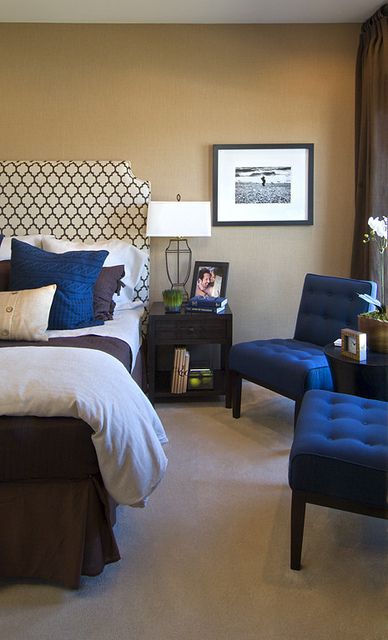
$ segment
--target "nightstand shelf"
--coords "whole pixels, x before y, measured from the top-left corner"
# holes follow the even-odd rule
[[[232,324],[233,314],[228,306],[223,314],[203,313],[186,313],[182,310],[179,314],[165,313],[164,306],[160,301],[151,305],[149,316],[147,358],[148,394],[151,402],[160,401],[175,401],[184,402],[209,399],[221,396],[227,396],[227,379],[228,357],[229,351],[232,344]],[[185,345],[189,351],[193,345],[219,345],[220,350],[219,367],[213,368],[213,389],[201,389],[189,390],[184,393],[176,394],[171,394],[171,370],[163,370],[159,369],[158,354],[160,346],[170,351],[170,362],[174,348],[178,345]]]

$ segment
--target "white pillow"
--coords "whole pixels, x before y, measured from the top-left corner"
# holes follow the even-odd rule
[[[42,244],[42,235],[37,235],[16,236],[8,237],[4,237],[0,245],[0,261],[5,260],[9,260],[11,257],[11,242],[13,237],[30,245],[41,248]]]
[[[55,283],[41,288],[25,290],[0,292],[0,340],[41,341],[47,341],[48,337],[46,333],[51,306],[56,289]]]
[[[125,271],[125,275],[123,279],[125,286],[121,290],[120,295],[115,294],[113,300],[116,304],[116,309],[121,309],[132,308],[132,302],[134,298],[134,291],[135,287],[139,281],[142,270],[147,260],[147,254],[126,241],[115,239],[97,241],[91,244],[76,240],[71,241],[67,240],[60,240],[47,236],[43,236],[42,241],[42,248],[47,251],[55,253],[64,253],[69,251],[90,250],[106,250],[110,253],[105,260],[103,267],[120,265],[124,265]]]

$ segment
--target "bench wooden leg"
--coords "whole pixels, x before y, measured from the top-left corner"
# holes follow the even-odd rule
[[[303,539],[305,515],[305,510],[306,502],[304,494],[296,491],[292,491],[291,516],[291,569],[296,570],[300,570],[301,566],[301,555]]]

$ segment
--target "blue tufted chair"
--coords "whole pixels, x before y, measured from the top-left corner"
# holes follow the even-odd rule
[[[375,298],[377,287],[375,282],[310,274],[306,274],[296,324],[294,337],[285,339],[254,340],[233,345],[229,355],[229,392],[234,418],[240,418],[242,378],[248,380],[278,393],[295,401],[295,420],[305,391],[312,389],[333,390],[333,385],[329,367],[322,348],[340,337],[342,327],[357,329],[357,315],[369,310],[369,305],[359,297],[357,293],[366,293]]]

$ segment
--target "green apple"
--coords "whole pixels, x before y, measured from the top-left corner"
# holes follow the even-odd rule
[[[201,379],[198,377],[192,377],[189,382],[189,386],[194,389],[200,387],[202,383]]]

